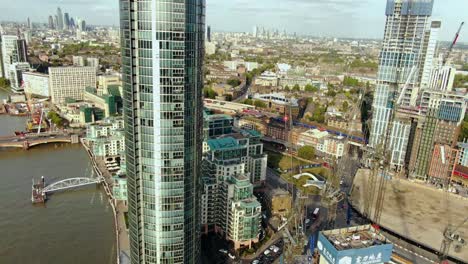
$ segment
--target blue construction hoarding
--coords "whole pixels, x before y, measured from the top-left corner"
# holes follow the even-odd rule
[[[393,249],[393,245],[391,244],[375,245],[367,248],[355,249],[351,249],[338,251],[326,237],[321,233],[319,233],[317,248],[321,256],[323,256],[329,263],[334,264],[372,264],[385,263],[390,261]]]

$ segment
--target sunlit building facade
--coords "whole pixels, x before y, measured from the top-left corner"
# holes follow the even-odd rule
[[[202,156],[203,126],[202,96],[203,78],[202,64],[204,52],[205,0],[154,0],[142,1],[120,0],[120,19],[123,73],[122,73],[127,162],[130,248],[131,263],[157,264],[200,263],[200,164]]]

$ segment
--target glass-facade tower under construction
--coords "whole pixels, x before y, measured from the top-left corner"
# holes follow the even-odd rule
[[[131,263],[160,264],[199,263],[200,247],[199,237],[200,227],[200,168],[203,134],[202,85],[202,66],[204,50],[205,0],[120,0],[120,7],[122,58],[122,72],[124,96],[128,185],[129,222]]]
[[[373,117],[370,134],[370,145],[377,149],[384,145],[392,150],[391,163],[401,166],[404,158],[409,134],[410,125],[396,120],[393,126],[389,127],[397,102],[404,107],[415,107],[420,86],[421,76],[424,71],[425,52],[428,52],[426,37],[430,33],[431,17],[434,0],[387,0],[385,33],[379,60],[379,66],[376,86],[372,108],[373,112]]]

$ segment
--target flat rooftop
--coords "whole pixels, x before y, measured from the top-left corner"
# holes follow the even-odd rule
[[[387,183],[380,225],[404,237],[408,238],[435,250],[439,250],[441,246],[443,238],[443,232],[449,224],[456,226],[460,225],[467,216],[468,208],[468,200],[452,194],[448,194],[440,190],[435,189],[426,185],[405,180],[392,179]],[[370,170],[360,169],[355,177],[353,190],[351,194],[351,201],[355,208],[363,213],[367,181],[370,174]],[[454,252],[454,246],[451,246],[449,253],[450,256],[463,260],[468,260],[468,251],[466,247],[459,252]],[[468,223],[458,229],[458,234],[466,240],[468,240]],[[371,212],[373,213],[377,194],[375,196]],[[376,186],[378,186],[381,178],[380,176]]]
[[[358,249],[365,248],[387,244],[390,244],[384,236],[380,234],[370,225],[365,225],[363,226],[359,226],[347,228],[324,231],[322,233],[331,243],[339,251],[353,249]]]

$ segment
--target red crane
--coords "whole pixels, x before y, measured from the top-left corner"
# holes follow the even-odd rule
[[[453,50],[453,49],[457,42],[459,38],[461,30],[464,25],[465,22],[462,22],[459,28],[451,45],[450,46],[448,51],[443,60],[443,65],[445,66]]]

